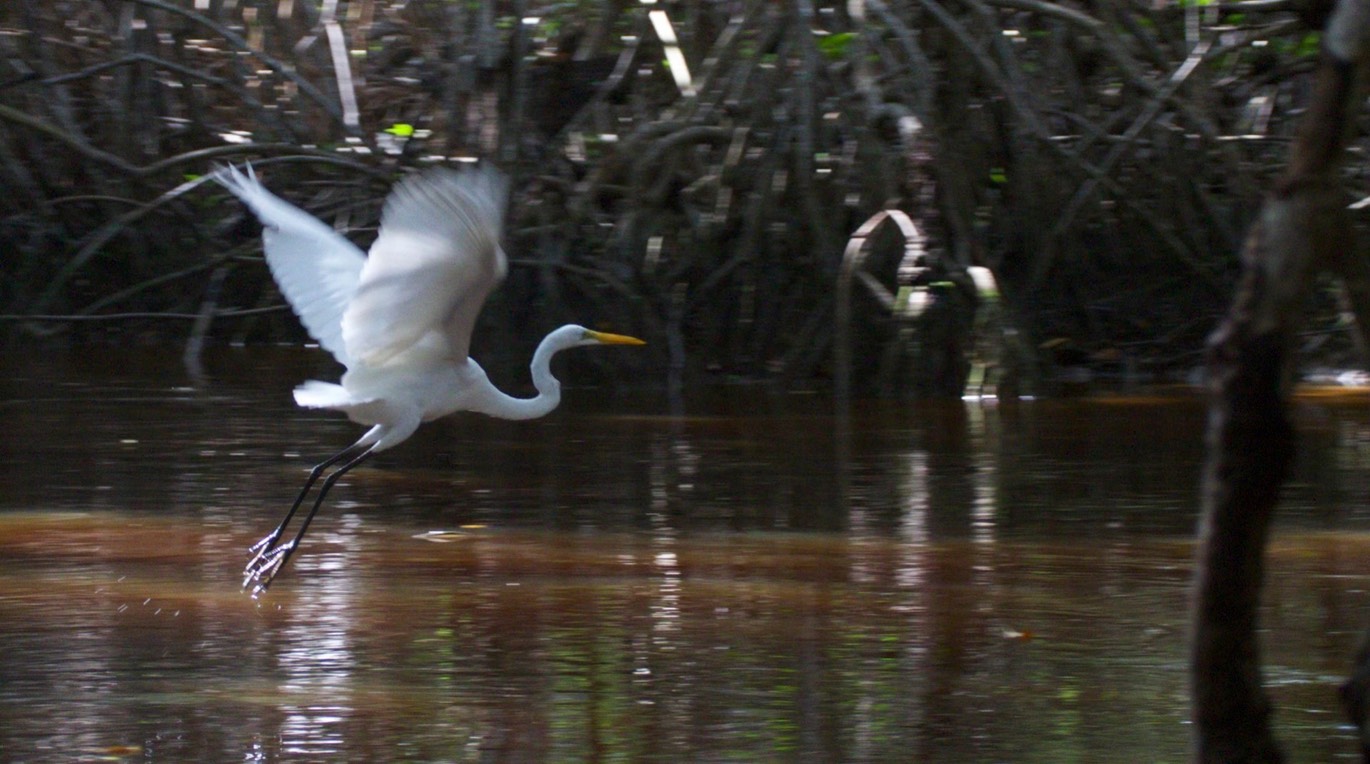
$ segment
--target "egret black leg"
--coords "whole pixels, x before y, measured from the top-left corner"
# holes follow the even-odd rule
[[[360,447],[355,444],[344,449],[313,468],[299,493],[283,519],[271,533],[251,546],[248,551],[255,556],[248,564],[247,568],[252,568],[259,558],[272,549],[283,534],[290,521],[298,510],[310,489],[328,468],[355,452]]]
[[[244,588],[254,582],[253,591],[254,596],[266,590],[271,581],[282,568],[302,539],[328,491],[341,476],[371,455],[371,445],[354,444],[314,467],[288,512],[281,522],[272,532],[249,548],[249,552],[254,555],[245,568]],[[311,488],[328,468],[345,459],[349,459],[325,479],[312,506],[292,540],[287,544],[278,546],[279,540]],[[357,454],[359,448],[364,450]]]

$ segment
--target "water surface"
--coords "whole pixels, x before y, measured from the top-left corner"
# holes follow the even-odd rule
[[[295,410],[288,388],[331,369],[316,351],[239,351],[214,359],[207,382],[194,387],[171,355],[102,356],[96,353],[7,356],[0,479],[0,758],[6,761],[267,761],[1184,762],[1188,747],[1184,636],[1204,407],[1187,393],[995,405],[857,405],[849,420],[835,419],[825,398],[740,389],[689,393],[680,412],[650,392],[569,387],[562,408],[544,420],[514,424],[462,415],[436,424],[342,480],[288,571],[257,601],[239,591],[245,548],[276,523],[311,464],[360,435],[360,428],[326,413]],[[1264,629],[1278,733],[1297,761],[1355,760],[1334,695],[1370,606],[1370,512],[1366,508],[1370,410],[1357,396],[1305,396],[1297,409],[1303,453],[1274,538]]]

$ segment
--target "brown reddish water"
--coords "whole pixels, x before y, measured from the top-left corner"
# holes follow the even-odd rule
[[[461,416],[434,425],[343,481],[335,490],[301,552],[267,595],[255,601],[239,590],[245,548],[276,522],[311,464],[360,434],[349,422],[291,406],[288,388],[328,369],[317,353],[255,351],[217,357],[207,383],[194,388],[171,356],[6,356],[0,497],[0,760],[34,762],[86,760],[219,761],[1181,762],[1188,751],[1184,634],[1204,408],[1190,395],[942,406],[860,405],[843,424],[823,398],[731,390],[686,395],[682,414],[652,394],[569,388],[563,408],[540,422],[508,423]],[[1334,694],[1370,608],[1370,407],[1355,397],[1305,396],[1298,405],[1303,453],[1273,544],[1266,620],[1267,680],[1276,701],[1278,731],[1296,761],[1355,760]]]

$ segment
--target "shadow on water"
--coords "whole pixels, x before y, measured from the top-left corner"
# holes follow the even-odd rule
[[[821,398],[731,390],[696,393],[676,417],[655,396],[571,388],[563,409],[538,422],[510,423],[464,416],[437,423],[340,483],[288,574],[259,602],[238,591],[245,547],[273,525],[310,464],[356,437],[355,425],[292,407],[287,390],[302,378],[329,373],[314,353],[253,351],[216,359],[211,386],[191,390],[172,357],[127,358],[121,369],[98,357],[8,358],[0,523],[0,751],[6,761],[163,760],[1071,762],[1184,761],[1188,752],[1184,633],[1203,407],[1189,395],[996,405],[858,406],[844,427]],[[1341,398],[1308,398],[1299,407],[1304,452],[1272,551],[1265,644],[1281,734],[1297,760],[1354,758],[1333,694],[1370,604],[1370,515],[1365,508],[1370,407]]]

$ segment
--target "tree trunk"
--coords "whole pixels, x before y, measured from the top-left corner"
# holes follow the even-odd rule
[[[1203,476],[1201,525],[1190,654],[1195,730],[1195,759],[1200,762],[1279,762],[1284,759],[1270,728],[1271,705],[1261,686],[1257,626],[1266,539],[1282,483],[1294,453],[1293,432],[1285,412],[1293,365],[1292,341],[1301,320],[1301,303],[1315,269],[1326,268],[1348,274],[1346,249],[1353,247],[1335,174],[1356,94],[1356,75],[1362,63],[1370,0],[1342,0],[1328,21],[1313,99],[1291,151],[1288,168],[1266,202],[1243,247],[1243,273],[1227,317],[1210,341],[1209,366],[1213,395],[1210,406],[1207,462]],[[1362,317],[1370,316],[1365,304],[1353,306]]]

